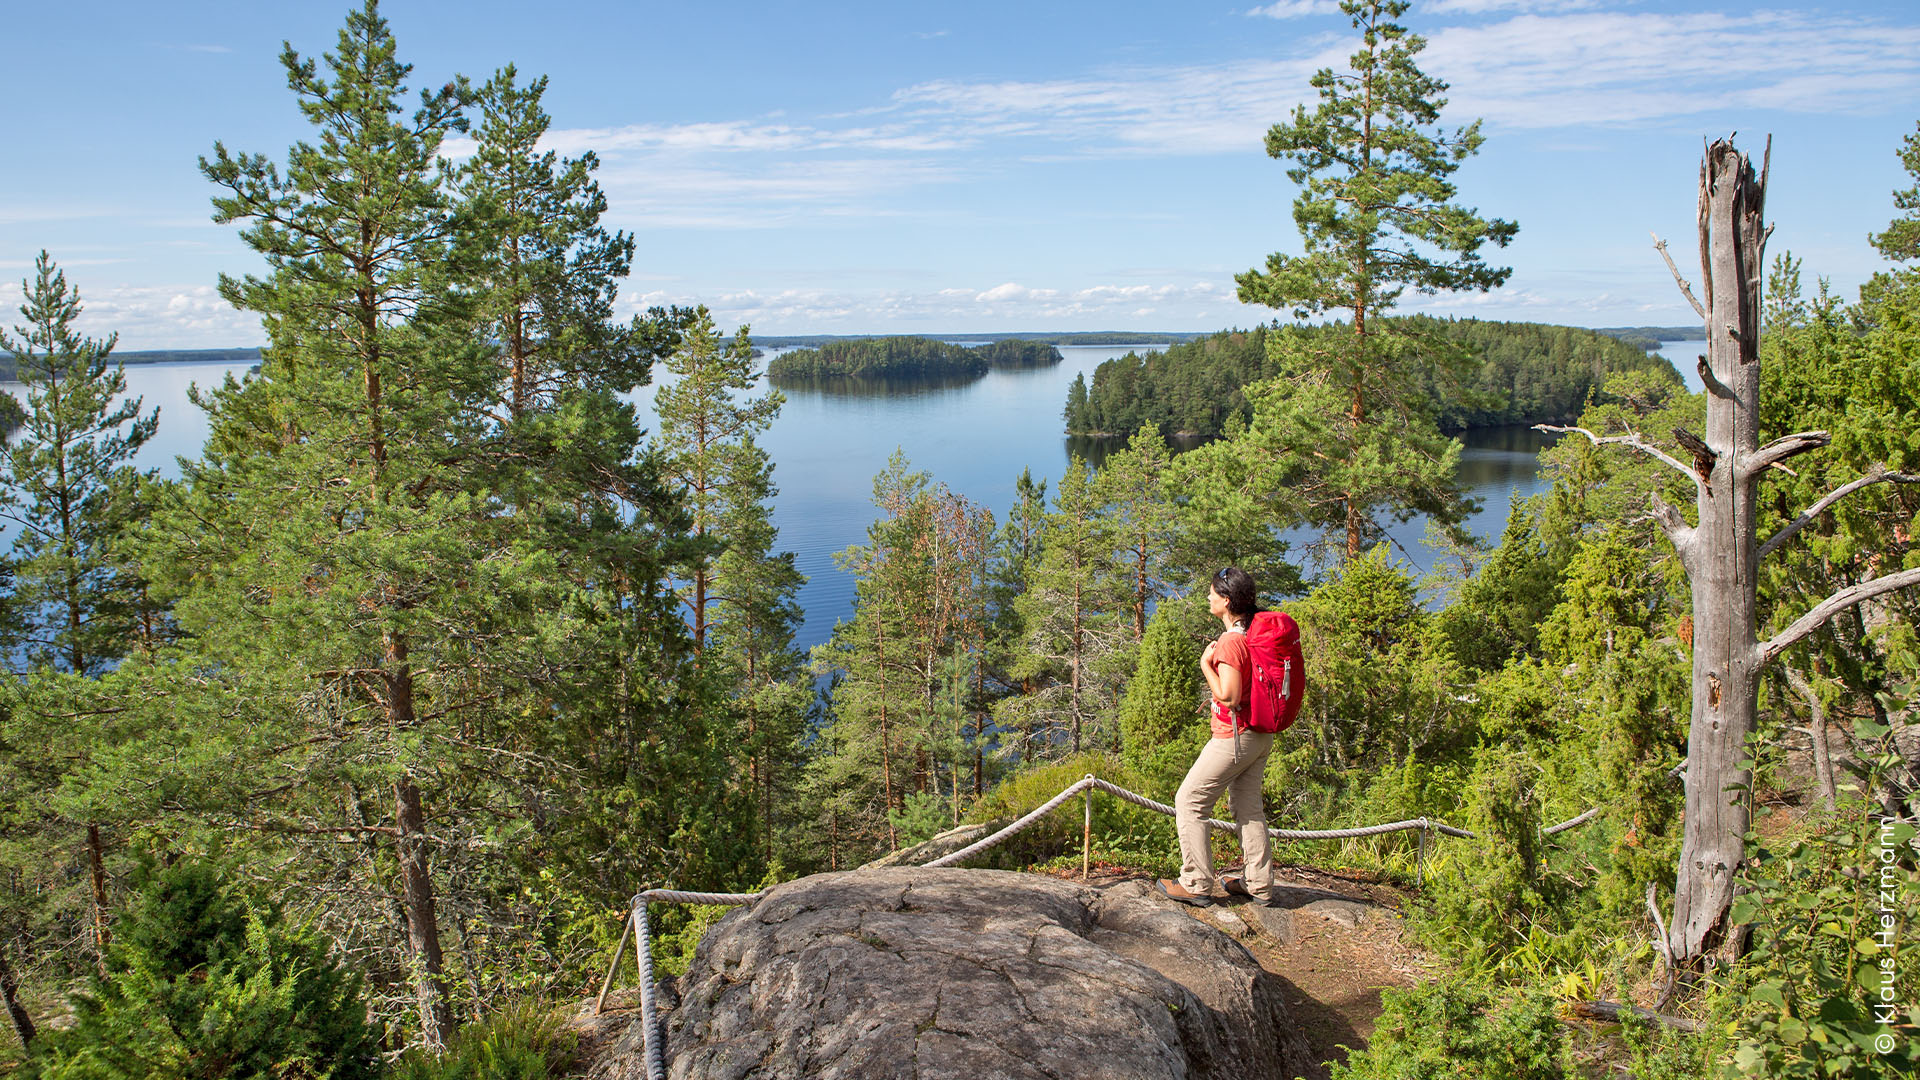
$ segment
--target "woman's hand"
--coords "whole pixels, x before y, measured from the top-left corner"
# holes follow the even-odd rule
[[[1203,651],[1200,662],[1203,669],[1209,671],[1213,669],[1214,665],[1214,659],[1217,647],[1217,641],[1215,642],[1209,642]]]

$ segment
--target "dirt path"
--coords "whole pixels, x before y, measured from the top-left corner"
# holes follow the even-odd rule
[[[1276,870],[1281,890],[1278,905],[1266,908],[1242,897],[1208,909],[1189,909],[1191,914],[1241,941],[1262,965],[1288,987],[1287,999],[1319,1064],[1304,1080],[1327,1080],[1329,1061],[1345,1061],[1347,1047],[1364,1048],[1381,1012],[1381,989],[1414,985],[1424,975],[1416,952],[1403,940],[1401,914],[1404,897],[1398,890],[1359,874],[1332,873],[1307,867],[1283,867]],[[1152,876],[1135,872],[1096,869],[1089,883],[1098,886]]]

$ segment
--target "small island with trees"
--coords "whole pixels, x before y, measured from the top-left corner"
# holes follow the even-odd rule
[[[891,336],[832,341],[815,348],[800,349],[774,358],[768,365],[768,376],[776,383],[815,379],[932,378],[954,377],[977,378],[991,369],[1028,369],[1048,367],[1061,362],[1064,356],[1052,344],[1008,339],[975,346],[915,336]]]

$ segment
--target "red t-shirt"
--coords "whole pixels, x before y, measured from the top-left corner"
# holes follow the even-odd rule
[[[1213,660],[1216,669],[1222,665],[1231,666],[1239,672],[1242,691],[1242,714],[1239,720],[1239,726],[1243,729],[1250,720],[1245,714],[1245,702],[1246,689],[1250,684],[1252,665],[1245,633],[1238,630],[1229,630],[1221,635],[1216,644]],[[1211,727],[1213,738],[1231,738],[1236,734],[1235,723],[1225,705],[1217,700],[1212,700]]]

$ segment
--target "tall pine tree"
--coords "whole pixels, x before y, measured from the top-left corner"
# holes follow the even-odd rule
[[[1413,61],[1426,42],[1393,21],[1407,11],[1407,0],[1341,0],[1363,41],[1345,73],[1322,68],[1312,80],[1321,102],[1311,112],[1304,104],[1266,135],[1268,154],[1294,162],[1287,175],[1302,189],[1293,206],[1305,251],[1270,255],[1265,268],[1238,275],[1240,300],[1293,311],[1297,318],[1345,312],[1351,332],[1328,342],[1271,334],[1268,343],[1286,388],[1272,413],[1254,424],[1317,431],[1313,440],[1285,440],[1336,497],[1320,504],[1319,522],[1344,534],[1346,558],[1356,558],[1379,530],[1375,515],[1382,507],[1402,518],[1422,512],[1444,522],[1458,521],[1464,511],[1453,473],[1458,444],[1439,435],[1418,381],[1425,368],[1463,365],[1464,354],[1399,332],[1404,326],[1379,319],[1409,286],[1422,293],[1468,289],[1487,290],[1504,283],[1511,270],[1488,266],[1479,255],[1484,244],[1506,245],[1518,227],[1456,204],[1451,175],[1482,143],[1477,121],[1450,133],[1438,125],[1447,84],[1423,73]]]

